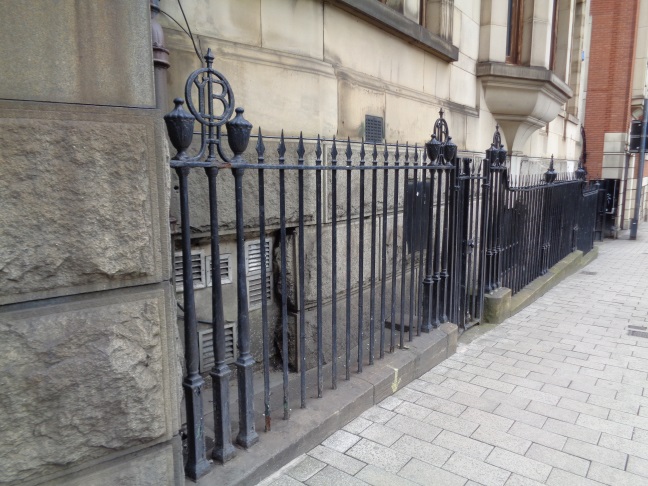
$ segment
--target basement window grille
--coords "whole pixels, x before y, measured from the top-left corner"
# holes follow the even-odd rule
[[[204,262],[204,252],[200,250],[191,252],[192,274],[193,284],[195,289],[206,287],[206,280]],[[183,276],[182,253],[178,252],[174,254],[174,272],[176,288],[176,291],[181,292],[183,289]]]
[[[213,367],[215,363],[213,344],[213,329],[206,329],[198,332],[199,348],[199,361],[200,373],[205,373],[210,371]],[[225,325],[225,363],[228,364],[234,363],[236,359],[236,353],[237,331],[235,322],[227,322]]]
[[[383,118],[378,116],[366,115],[365,118],[365,141],[368,143],[378,143],[382,142],[383,138]]]
[[[270,302],[272,295],[271,246],[271,240],[267,238],[265,242],[266,268],[266,281],[264,285],[261,278],[261,246],[259,240],[246,243],[246,266],[248,293],[248,305],[249,309],[261,308],[263,292],[265,290],[268,302]]]
[[[231,254],[220,254],[220,266],[221,284],[232,284],[232,261]],[[212,286],[211,258],[211,254],[205,257],[206,286]]]

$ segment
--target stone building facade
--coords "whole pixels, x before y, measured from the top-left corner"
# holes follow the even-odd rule
[[[168,224],[169,179],[168,156],[161,111],[155,108],[149,1],[114,0],[41,2],[37,0],[10,0],[1,3],[0,26],[0,163],[4,174],[0,179],[0,377],[0,485],[169,485],[183,482],[179,403],[179,373],[174,295],[170,279],[170,252]]]
[[[0,371],[0,483],[11,485],[180,484],[184,481],[181,448],[180,347],[173,278],[174,249],[169,234],[169,206],[175,196],[162,120],[164,110],[156,107],[148,0],[59,1],[7,0],[0,16],[0,159],[5,174],[0,180]],[[454,140],[462,151],[481,152],[488,147],[497,122],[513,158],[513,172],[542,171],[551,154],[572,169],[580,154],[580,122],[587,69],[589,1],[583,0],[438,0],[383,2],[376,0],[184,0],[185,15],[201,46],[213,48],[217,68],[232,82],[238,104],[246,107],[246,118],[269,135],[285,134],[359,139],[365,135],[366,114],[383,118],[386,141],[426,142],[439,109],[444,107]],[[168,98],[182,94],[185,77],[200,64],[189,38],[169,20],[162,20],[169,54]],[[162,1],[162,10],[179,21],[184,17],[176,2]],[[224,249],[231,218],[223,218]],[[210,277],[203,274],[205,289]]]

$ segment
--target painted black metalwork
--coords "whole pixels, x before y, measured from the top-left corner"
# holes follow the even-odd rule
[[[245,252],[245,231],[259,235],[261,251],[261,319],[265,429],[271,431],[271,362],[281,362],[283,419],[289,419],[291,406],[307,407],[307,389],[317,387],[317,397],[324,396],[324,373],[332,373],[332,389],[337,387],[337,362],[344,359],[346,380],[351,378],[351,356],[357,354],[357,372],[384,356],[385,349],[396,353],[396,329],[400,349],[420,334],[449,321],[466,329],[481,319],[484,294],[505,285],[515,293],[574,249],[588,251],[592,246],[599,192],[597,186],[588,185],[580,173],[559,175],[552,166],[542,177],[511,178],[506,167],[506,153],[497,127],[484,161],[471,156],[459,159],[442,110],[420,159],[417,147],[384,144],[381,165],[376,143],[367,164],[364,142],[346,141],[344,164],[338,164],[337,141],[280,136],[272,137],[279,146],[274,160],[266,161],[264,138],[259,130],[256,148],[257,164],[249,164],[242,158],[248,144],[251,125],[243,119],[241,108],[232,120],[233,95],[225,78],[211,68],[211,52],[205,57],[208,67],[189,77],[186,93],[198,92],[198,103],[187,104],[198,116],[183,111],[181,99],[166,119],[170,138],[178,152],[170,163],[178,175],[180,193],[187,376],[183,379],[189,431],[187,475],[198,479],[209,467],[206,457],[200,392],[203,382],[198,370],[197,322],[191,270],[191,230],[189,222],[188,176],[192,168],[204,168],[209,187],[212,297],[215,367],[210,373],[214,384],[215,446],[212,457],[223,463],[234,455],[229,407],[229,369],[225,363],[224,317],[221,287],[217,195],[218,174],[228,167],[234,175],[238,346],[237,368],[239,421],[237,443],[247,448],[259,439],[254,427],[252,372],[255,363],[251,354]],[[278,176],[279,217],[269,222],[265,204],[267,171]],[[243,220],[243,201],[258,202],[258,228]],[[268,268],[277,273],[280,295],[276,303],[267,297]],[[345,306],[344,351],[338,356],[338,303]],[[200,124],[201,145],[196,156],[188,154],[196,119]],[[324,321],[330,306],[330,363],[325,363]],[[251,194],[242,177],[250,171],[258,176],[258,195]],[[221,126],[227,126],[229,148],[234,155],[228,158],[221,141]],[[338,171],[345,171],[346,194],[338,194]],[[370,255],[365,255],[365,233],[371,218]],[[291,174],[297,176],[296,207],[289,186]],[[274,253],[268,242],[278,241],[278,251],[270,263],[267,256]],[[295,151],[297,163],[286,163],[288,151]],[[323,148],[330,147],[330,160],[322,161]],[[330,269],[330,295],[324,287]],[[289,318],[298,315],[293,332]],[[276,317],[276,336],[269,327]],[[338,232],[337,224],[344,221],[345,231]],[[295,362],[300,376],[290,373]],[[312,243],[316,255],[307,253]],[[390,341],[385,343],[388,324]],[[266,235],[275,231],[272,241]],[[307,269],[314,259],[314,270]]]

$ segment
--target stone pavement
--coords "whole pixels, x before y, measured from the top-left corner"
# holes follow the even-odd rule
[[[523,311],[468,344],[460,344],[456,354],[366,412],[260,484],[264,486],[315,485],[485,485],[648,485],[648,333],[631,327],[648,328],[648,236],[640,234],[639,241],[609,240],[601,245],[598,259],[561,283]]]

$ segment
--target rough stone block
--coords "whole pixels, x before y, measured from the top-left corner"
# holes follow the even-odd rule
[[[160,222],[167,219],[167,203],[162,187],[166,180],[166,169],[158,167],[162,162],[160,142],[161,122],[148,115],[136,116],[129,110],[88,109],[84,107],[48,108],[36,110],[34,105],[6,103],[0,123],[0,163],[4,172],[0,184],[0,225],[3,229],[0,251],[0,304],[161,281],[168,272],[167,248],[160,236]]]
[[[0,470],[0,482],[27,480],[37,476],[65,473],[66,467],[107,456],[118,451],[170,438],[177,423],[175,370],[169,371],[167,331],[169,293],[159,290],[146,292],[118,291],[101,297],[26,310],[16,310],[0,314],[0,384],[3,392],[0,398],[0,454],[4,465]]]
[[[489,294],[484,294],[484,307],[483,318],[485,322],[497,324],[501,323],[510,316],[511,308],[511,297],[512,293],[511,289],[502,287]]]
[[[99,0],[91,2],[79,2],[75,0],[61,0],[56,3],[56,8],[50,8],[38,0],[10,0],[3,3],[3,14],[0,20],[0,69],[5,80],[14,80],[0,84],[0,99],[8,99],[123,106],[154,106],[153,69],[149,23],[149,3],[126,0]]]

